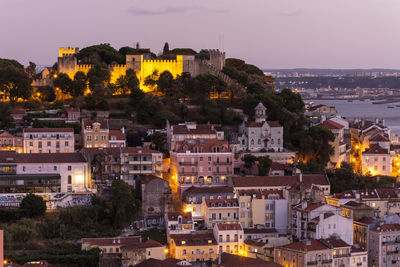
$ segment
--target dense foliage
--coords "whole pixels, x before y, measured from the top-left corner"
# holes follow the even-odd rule
[[[45,215],[46,209],[46,204],[42,197],[31,193],[25,196],[22,200],[20,205],[20,209],[23,210],[27,217],[31,217],[32,218]]]
[[[82,49],[78,52],[78,59],[81,63],[92,64],[97,64],[101,63],[110,64],[124,64],[125,60],[124,56],[115,49],[108,44],[101,44],[97,45],[90,46]]]
[[[4,67],[0,68],[0,89],[10,100],[10,102],[14,103],[20,98],[26,100],[30,98],[32,93],[31,80],[28,76],[24,71],[24,70],[13,65],[9,65]]]

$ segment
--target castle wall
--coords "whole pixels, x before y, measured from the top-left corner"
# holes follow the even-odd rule
[[[110,82],[115,84],[119,77],[126,74],[126,65],[110,65],[109,67],[111,74]]]

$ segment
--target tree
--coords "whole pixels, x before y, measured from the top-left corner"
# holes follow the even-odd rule
[[[169,49],[169,45],[167,41],[164,45],[163,51],[163,55],[165,55],[169,54],[170,50]]]
[[[61,73],[57,75],[57,78],[55,78],[53,83],[56,88],[60,89],[62,93],[66,95],[71,94],[72,81],[68,75],[64,73]]]
[[[55,92],[53,87],[48,86],[42,86],[44,87],[39,87],[36,92],[38,93],[38,98],[39,98],[41,102],[53,102],[56,98]]]
[[[98,44],[100,45],[95,45],[84,48],[79,51],[78,56],[78,60],[84,63],[93,64],[105,63],[107,65],[114,63],[120,64],[124,64],[125,62],[125,57],[115,49],[108,44]]]
[[[77,72],[76,72],[74,76],[74,80],[72,81],[70,90],[71,96],[75,98],[75,97],[82,96],[84,93],[84,91],[87,87],[87,78],[84,72],[79,71]]]
[[[245,154],[242,159],[244,163],[244,167],[249,170],[251,170],[251,169],[257,160],[257,157],[251,154]]]
[[[0,69],[0,89],[7,95],[10,100],[10,102],[14,103],[20,98],[25,100],[29,99],[32,93],[31,80],[24,71],[14,66],[10,65]]]
[[[1,113],[0,120],[0,129],[6,129],[11,127],[14,125],[14,121],[12,116],[11,115],[11,107],[8,103],[2,102],[0,102],[0,115]]]
[[[1,68],[9,66],[13,66],[21,70],[25,69],[24,68],[24,66],[17,61],[16,60],[0,58],[0,68]]]
[[[157,82],[159,78],[159,74],[157,70],[155,70],[152,74],[146,77],[144,81],[144,85],[148,87],[153,91],[155,91],[157,87]]]
[[[30,79],[35,79],[36,75],[36,64],[33,62],[29,62],[29,66],[25,70],[27,74]]]
[[[272,160],[268,157],[270,156],[262,156],[257,158],[258,162],[258,175],[261,176],[267,176],[269,172],[270,168],[272,164]]]
[[[116,85],[117,89],[124,95],[129,94],[129,93],[138,89],[140,83],[135,72],[131,69],[127,70],[125,75],[120,76],[117,80]]]
[[[111,216],[113,223],[114,227],[119,229],[126,226],[132,222],[136,214],[138,207],[136,204],[135,197],[134,193],[131,188],[128,184],[121,180],[114,180],[110,189],[111,189],[111,195],[108,203],[111,209]]]
[[[160,132],[156,132],[149,136],[149,138],[153,144],[154,142],[155,148],[156,150],[161,151],[165,150],[165,146],[167,142],[167,138],[166,133]]]
[[[173,86],[174,79],[172,74],[168,71],[165,71],[161,73],[157,81],[156,82],[158,89],[158,90],[164,94],[169,94]]]
[[[107,66],[108,65],[102,64],[95,64],[89,71],[87,74],[87,78],[89,83],[89,87],[93,90],[97,84],[98,85],[107,86],[110,80],[111,76],[110,71]]]
[[[20,205],[20,209],[21,209],[25,212],[28,217],[36,217],[44,215],[46,211],[46,204],[42,197],[31,193],[28,193],[22,200]]]

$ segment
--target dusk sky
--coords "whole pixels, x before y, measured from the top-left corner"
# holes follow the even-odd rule
[[[151,0],[71,0],[67,1],[49,0],[0,0],[0,57],[15,59],[26,65],[29,60],[39,65],[50,65],[55,63],[59,46],[71,46],[82,47],[102,43],[109,43],[117,49],[140,42],[141,47],[149,47],[156,53],[160,52],[165,41],[169,42],[170,48],[181,47],[190,47],[198,50],[202,48],[217,48],[225,50],[228,57],[241,58],[262,68],[292,68],[296,67],[319,68],[400,68],[400,0],[394,0]]]

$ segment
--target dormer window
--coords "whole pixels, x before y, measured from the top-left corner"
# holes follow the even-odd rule
[[[218,207],[222,207],[222,203],[218,203]]]

